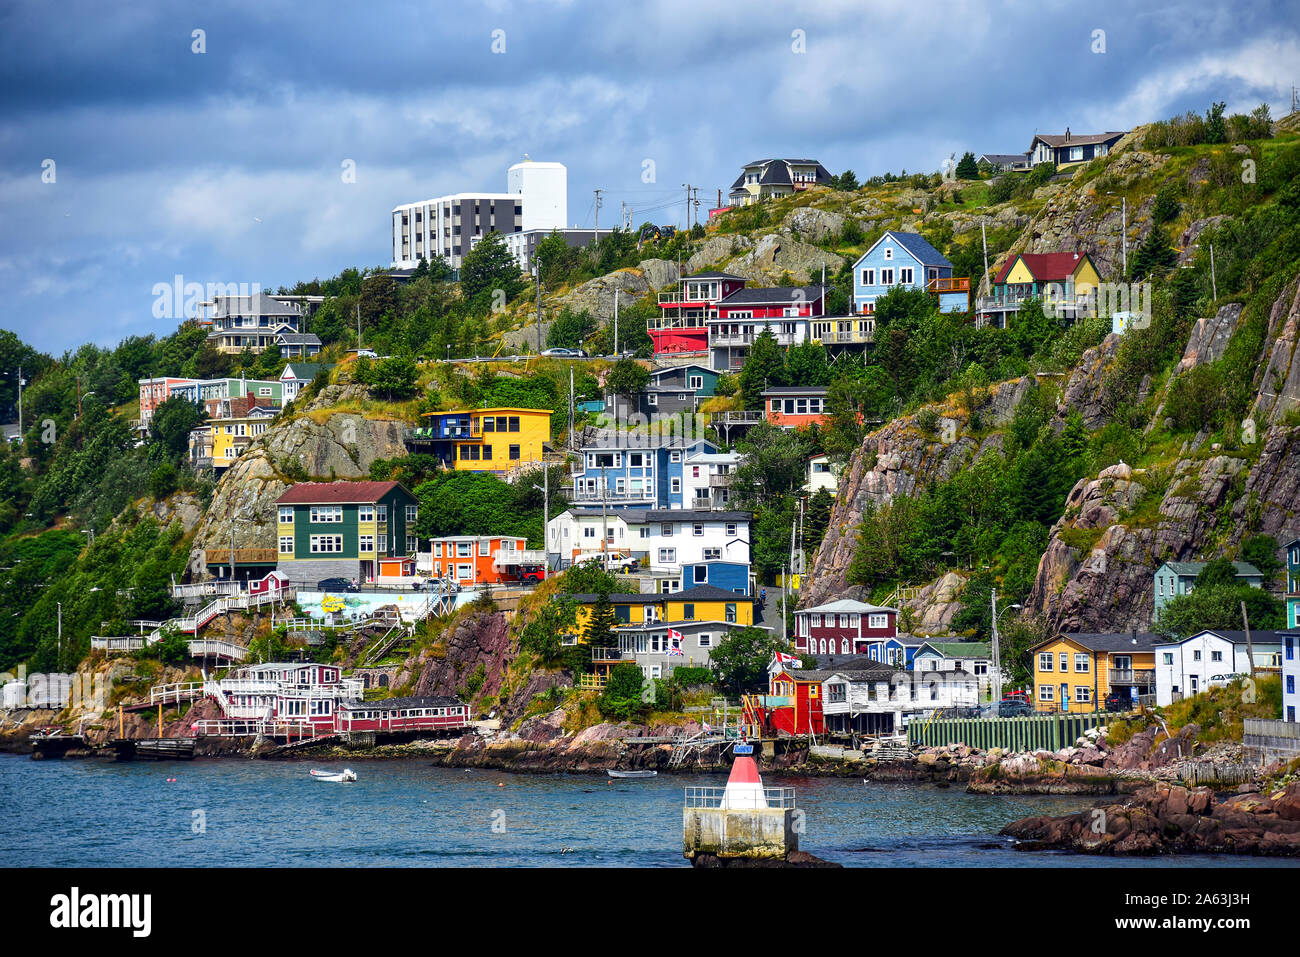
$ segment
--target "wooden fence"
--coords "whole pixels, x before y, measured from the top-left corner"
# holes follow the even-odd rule
[[[935,719],[913,718],[907,729],[909,746],[939,747],[961,744],[985,750],[996,748],[1017,752],[1044,750],[1056,751],[1074,744],[1086,731],[1106,724],[1116,716],[1104,713],[1054,714],[1001,718]]]
[[[1232,787],[1253,780],[1259,769],[1246,764],[1223,762],[1181,762],[1178,768],[1179,779],[1188,786]]]

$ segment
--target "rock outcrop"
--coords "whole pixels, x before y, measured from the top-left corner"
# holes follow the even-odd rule
[[[629,304],[651,292],[652,287],[646,276],[638,269],[631,268],[619,270],[583,283],[559,299],[559,304],[576,312],[587,312],[602,323],[612,319],[614,314],[616,291],[622,303]]]
[[[819,282],[823,266],[828,277],[832,277],[844,262],[844,257],[779,234],[770,234],[761,238],[750,252],[731,261],[726,268],[728,272],[762,283],[775,283],[787,272],[798,283]]]
[[[1292,281],[1275,302],[1270,312],[1265,351],[1266,363],[1252,414],[1257,426],[1276,423],[1289,412],[1294,413],[1300,409],[1300,357],[1297,353],[1297,341],[1300,337],[1300,281]]]
[[[1224,797],[1205,787],[1192,789],[1163,783],[1139,790],[1132,800],[1091,809],[1063,817],[1036,816],[1017,821],[1000,832],[1019,840],[1019,850],[1062,849],[1095,854],[1144,855],[1163,853],[1222,853],[1287,857],[1300,856],[1300,782],[1289,785],[1285,790],[1267,795],[1252,791]]]
[[[718,235],[707,238],[683,265],[683,275],[689,275],[707,268],[723,265],[729,259],[752,248],[753,244],[748,237],[740,235]]]
[[[1214,316],[1198,319],[1194,325],[1180,361],[1173,371],[1175,375],[1183,373],[1198,365],[1216,361],[1222,357],[1232,335],[1236,330],[1243,308],[1241,303],[1231,303],[1220,307]]]

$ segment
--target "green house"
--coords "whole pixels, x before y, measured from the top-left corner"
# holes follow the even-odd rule
[[[277,568],[297,584],[310,586],[323,579],[333,577],[358,578],[365,581],[381,573],[381,561],[415,555],[417,548],[415,530],[419,502],[411,492],[398,482],[339,482],[325,483],[297,483],[277,499]]]

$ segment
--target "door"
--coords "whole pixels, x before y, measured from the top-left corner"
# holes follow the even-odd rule
[[[1193,696],[1198,693],[1199,683],[1199,676],[1193,675],[1190,678],[1190,692]]]
[[[1065,712],[1069,712],[1069,687],[1067,683],[1061,683],[1059,687],[1060,700],[1061,704],[1061,711]]]

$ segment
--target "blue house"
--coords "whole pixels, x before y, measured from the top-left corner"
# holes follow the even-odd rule
[[[858,259],[853,268],[853,311],[857,314],[874,314],[876,300],[893,288],[924,289],[938,297],[940,310],[944,312],[966,312],[969,307],[969,278],[954,278],[952,264],[924,238],[914,233],[888,231]]]
[[[883,660],[897,667],[912,671],[915,654],[922,644],[921,640],[904,636],[892,637],[883,643]]]
[[[671,443],[659,438],[640,436],[633,433],[617,433],[609,436],[607,442],[596,442],[579,449],[580,464],[574,468],[572,502],[581,505],[625,506],[658,509],[679,509],[691,507],[694,499],[689,500],[685,467],[686,458],[695,453],[716,453],[719,447],[704,439],[682,439]]]

